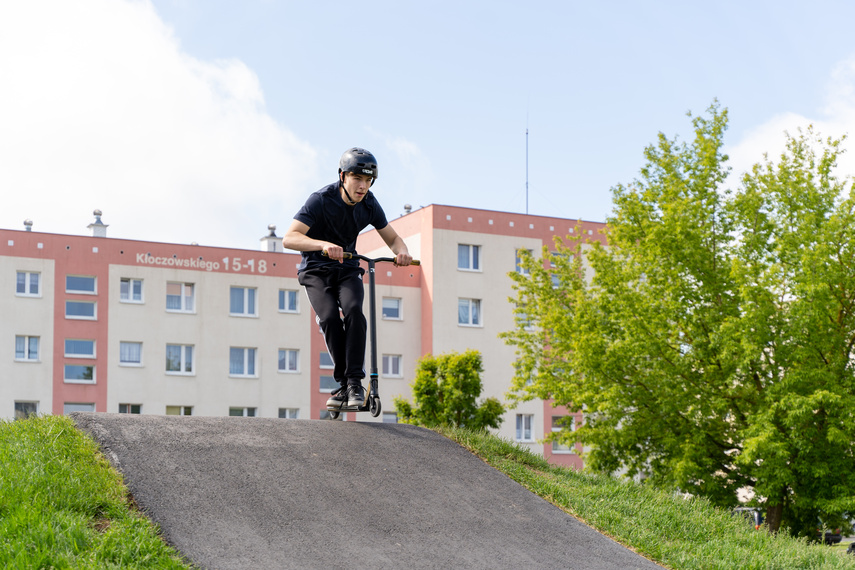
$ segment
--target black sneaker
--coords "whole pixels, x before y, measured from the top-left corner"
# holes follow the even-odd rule
[[[347,407],[359,407],[364,406],[366,398],[365,389],[360,385],[349,385],[346,390],[347,398]]]
[[[327,408],[330,409],[337,410],[347,405],[347,395],[348,391],[346,386],[342,386],[330,394],[332,395],[327,401]]]

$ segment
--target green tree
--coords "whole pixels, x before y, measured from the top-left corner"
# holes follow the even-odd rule
[[[501,416],[504,412],[504,406],[495,398],[487,398],[480,405],[476,402],[484,387],[480,377],[483,367],[480,352],[473,350],[468,350],[462,354],[454,352],[437,356],[427,355],[419,360],[415,379],[412,386],[415,405],[397,396],[394,401],[399,418],[402,422],[430,427],[440,425],[445,425],[475,429],[498,428],[501,422]]]
[[[585,463],[597,472],[621,472],[708,498],[720,506],[735,505],[739,488],[752,489],[766,508],[771,529],[787,526],[795,533],[814,536],[818,516],[834,525],[844,511],[855,511],[855,362],[855,202],[851,184],[833,175],[842,140],[823,140],[810,129],[787,139],[787,148],[776,165],[766,158],[743,177],[736,191],[724,187],[729,171],[722,149],[728,114],[715,103],[704,117],[693,117],[694,137],[690,144],[660,135],[656,144],[645,149],[646,164],[635,182],[613,188],[614,213],[607,221],[608,247],[558,239],[556,255],[543,250],[549,264],[529,256],[523,261],[531,276],[514,275],[517,311],[533,324],[502,335],[520,354],[511,394],[517,398],[549,398],[585,414],[585,424],[571,436],[592,446]],[[553,273],[563,285],[554,288]]]

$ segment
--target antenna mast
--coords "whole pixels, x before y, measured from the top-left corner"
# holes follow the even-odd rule
[[[526,194],[526,216],[529,212],[528,203],[528,191],[529,187],[528,172],[528,167],[529,155],[528,146],[529,130],[527,126],[526,131],[526,180],[525,184]]]

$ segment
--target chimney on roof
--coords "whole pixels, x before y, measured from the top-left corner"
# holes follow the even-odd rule
[[[283,248],[281,239],[275,235],[276,225],[272,224],[268,225],[269,234],[261,239],[261,250],[271,252],[283,252]]]
[[[410,204],[405,204],[404,207],[405,215],[411,213],[412,209],[412,205]]]
[[[25,229],[28,233],[32,231],[33,221],[30,219],[25,219],[24,222]]]
[[[101,221],[101,217],[102,213],[98,208],[92,212],[95,217],[95,221],[86,227],[92,231],[93,237],[106,237],[106,230],[108,226]]]

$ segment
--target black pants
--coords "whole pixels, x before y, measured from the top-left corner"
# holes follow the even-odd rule
[[[299,283],[305,287],[311,304],[317,315],[317,321],[324,336],[326,345],[334,364],[334,377],[341,384],[360,384],[365,375],[364,365],[366,345],[367,323],[363,311],[364,289],[362,278],[364,270],[358,267],[336,266],[323,266],[325,267],[304,270],[298,276]]]

